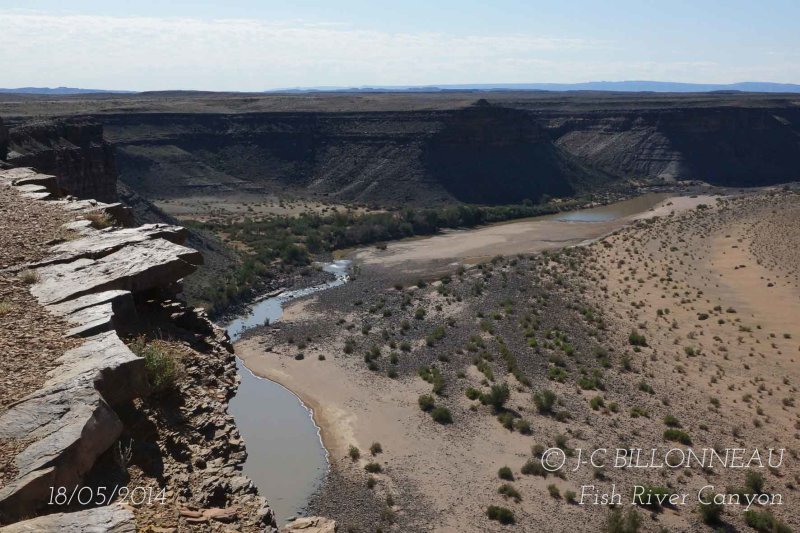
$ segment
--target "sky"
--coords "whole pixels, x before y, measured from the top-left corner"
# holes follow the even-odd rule
[[[668,0],[491,0],[400,0],[391,2],[351,0],[224,0],[208,1],[156,0],[112,1],[0,0],[0,87],[57,86],[143,91],[179,89],[249,91],[296,87],[494,83],[520,83],[646,80],[711,83],[754,81],[800,83],[800,0]]]

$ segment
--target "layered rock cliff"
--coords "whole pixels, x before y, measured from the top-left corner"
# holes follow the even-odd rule
[[[61,188],[80,198],[91,198],[105,202],[112,202],[117,200],[116,185],[117,176],[113,154],[113,148],[103,137],[103,128],[101,124],[85,120],[60,119],[58,120],[28,121],[10,128],[7,145],[8,149],[7,160],[9,164],[19,167],[32,167],[43,173],[55,175]],[[0,151],[2,151],[2,134],[0,134]]]
[[[260,531],[274,528],[273,513],[241,470],[247,454],[226,406],[239,381],[231,346],[225,334],[209,322],[201,310],[189,308],[177,298],[181,280],[203,262],[201,254],[182,245],[187,235],[183,228],[158,223],[128,228],[113,224],[119,206],[62,195],[61,181],[28,168],[16,168],[0,172],[0,185],[37,206],[30,212],[53,210],[70,213],[43,260],[5,265],[2,276],[23,276],[31,282],[30,293],[55,319],[67,323],[66,336],[80,341],[49,365],[40,387],[0,411],[0,442],[4,451],[15,450],[9,479],[0,489],[0,526],[0,531],[134,531],[148,527],[217,530],[232,522],[242,531]],[[14,350],[15,357],[26,358],[24,343]]]

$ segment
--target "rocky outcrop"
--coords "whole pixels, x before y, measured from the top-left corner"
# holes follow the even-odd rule
[[[43,173],[56,176],[60,187],[81,198],[92,198],[104,202],[116,202],[116,171],[112,146],[103,139],[103,128],[100,124],[83,120],[60,119],[35,122],[28,122],[9,128],[7,162],[16,167],[33,167]],[[2,133],[0,133],[0,150],[2,150]]]
[[[282,530],[283,533],[303,532],[304,533],[334,533],[338,530],[336,522],[334,520],[322,517],[304,517],[297,519],[285,526]]]
[[[133,520],[133,512],[121,505],[116,504],[108,506],[70,513],[58,513],[27,520],[2,528],[3,533],[45,533],[49,532],[72,533],[96,533],[100,532],[113,533],[135,533],[136,529]]]
[[[180,290],[180,280],[202,264],[202,255],[182,245],[187,234],[183,228],[164,224],[152,224],[131,228],[116,226],[103,229],[92,227],[91,214],[115,209],[113,205],[65,197],[59,181],[31,170],[18,168],[0,172],[0,186],[13,187],[33,201],[47,200],[50,205],[90,219],[78,219],[63,226],[65,238],[50,247],[50,256],[34,264],[15,266],[35,272],[31,293],[53,314],[64,318],[72,327],[66,335],[83,339],[83,344],[62,354],[40,389],[9,406],[0,416],[0,439],[23,443],[14,460],[14,479],[0,489],[0,524],[13,523],[0,531],[134,531],[133,514],[116,505],[71,513],[60,513],[16,523],[20,519],[45,511],[60,510],[48,505],[54,487],[65,487],[68,492],[84,483],[94,467],[125,431],[125,417],[116,413],[121,408],[129,419],[131,400],[147,397],[151,390],[144,359],[132,352],[118,334],[143,320],[141,307],[156,314],[146,318],[145,323],[162,321],[165,326],[181,328],[179,334],[210,348],[208,357],[200,355],[186,369],[188,384],[181,388],[187,411],[181,415],[188,422],[186,440],[194,443],[198,464],[212,463],[215,469],[198,473],[209,486],[193,488],[201,482],[193,475],[171,481],[186,494],[195,494],[195,501],[210,507],[191,511],[194,521],[238,522],[262,529],[275,523],[272,512],[240,469],[246,453],[225,408],[238,383],[231,348],[226,338],[207,319],[201,310],[193,310],[173,298]],[[208,429],[224,440],[208,450],[202,445]],[[245,509],[209,506],[224,504],[233,493]],[[171,431],[183,426],[178,420],[172,420]],[[213,397],[206,396],[215,384]]]

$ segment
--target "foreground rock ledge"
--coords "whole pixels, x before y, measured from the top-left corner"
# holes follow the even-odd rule
[[[117,441],[124,427],[113,408],[149,393],[144,362],[120,340],[116,328],[136,317],[135,297],[140,296],[161,301],[179,291],[180,280],[202,264],[202,254],[182,245],[187,235],[183,228],[156,223],[129,229],[114,227],[100,230],[93,228],[90,220],[76,220],[63,227],[79,237],[53,246],[50,257],[34,265],[18,265],[15,269],[32,268],[38,279],[30,291],[52,314],[64,317],[73,327],[67,335],[86,338],[82,345],[61,355],[41,389],[11,405],[0,417],[0,438],[25,442],[27,446],[14,458],[17,476],[0,490],[0,523],[12,523],[0,529],[3,533],[29,531],[102,532],[132,532],[136,530],[134,512],[118,504],[68,513],[57,513],[14,523],[46,509],[51,487],[77,488],[101,455]],[[41,175],[31,169],[17,168],[0,173],[0,186],[13,187],[31,201],[43,201],[81,216],[102,213],[123,220],[130,211],[122,205],[65,198],[53,176]],[[214,328],[201,313],[183,317],[189,310],[176,309],[176,316],[198,334],[214,333]],[[263,503],[259,512],[268,531],[275,525],[272,513],[262,498],[256,498]],[[253,486],[249,480],[238,475],[242,485]]]

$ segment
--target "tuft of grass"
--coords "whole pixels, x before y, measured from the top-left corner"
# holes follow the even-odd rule
[[[166,393],[175,389],[182,370],[180,353],[168,343],[162,340],[149,341],[142,335],[132,341],[129,347],[136,355],[144,358],[147,377],[154,393]]]
[[[113,217],[105,213],[99,212],[88,213],[84,218],[89,221],[94,229],[104,229],[112,226],[116,224],[116,222]]]
[[[21,281],[26,284],[31,285],[35,283],[39,280],[39,274],[33,270],[28,269],[21,272],[19,276]]]
[[[0,300],[0,317],[4,316],[8,314],[12,311],[13,307],[10,303],[4,300]]]

